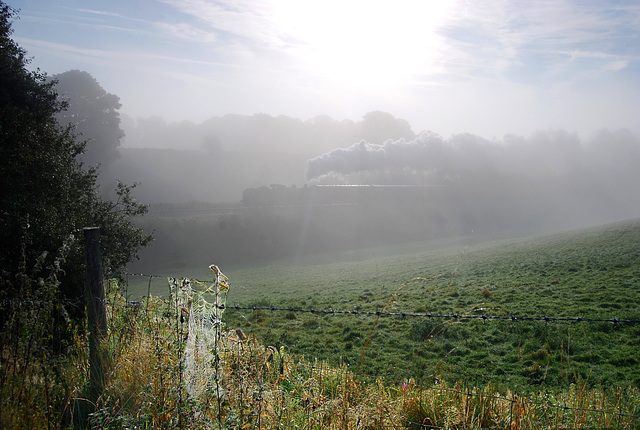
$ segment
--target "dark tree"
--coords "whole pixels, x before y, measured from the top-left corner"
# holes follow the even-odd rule
[[[86,72],[78,70],[72,70],[53,76],[53,80],[57,81],[55,89],[60,99],[68,105],[55,116],[63,127],[72,125],[77,136],[86,142],[85,152],[80,157],[83,162],[89,166],[106,165],[119,156],[118,149],[121,140],[125,135],[120,126],[119,110],[121,106],[118,96],[106,92],[92,75]]]
[[[84,273],[82,238],[82,227],[98,225],[101,229],[104,266],[107,270],[117,269],[136,258],[138,250],[152,239],[130,221],[132,217],[146,212],[146,206],[137,203],[131,193],[131,187],[120,184],[117,191],[118,199],[114,202],[101,200],[96,183],[97,172],[93,167],[85,171],[78,157],[83,153],[84,143],[75,137],[72,126],[62,127],[57,120],[66,104],[58,98],[54,83],[43,72],[27,70],[28,61],[25,51],[12,40],[11,22],[17,13],[0,0],[0,158],[0,190],[2,197],[0,204],[0,298],[38,297],[46,270],[56,271],[55,296],[73,298],[82,296]]]

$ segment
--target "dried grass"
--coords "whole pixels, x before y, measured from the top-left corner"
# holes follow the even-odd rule
[[[209,390],[196,400],[188,397],[181,376],[183,367],[182,354],[188,332],[186,323],[165,300],[151,299],[147,308],[128,306],[122,298],[115,295],[110,299],[109,314],[110,335],[104,345],[110,358],[105,371],[105,388],[90,419],[92,426],[102,428],[225,428],[250,429],[295,428],[299,429],[480,428],[536,429],[612,427],[630,429],[639,425],[640,394],[637,388],[587,389],[587,384],[573,385],[559,394],[543,394],[528,398],[509,392],[498,392],[492,385],[473,387],[442,382],[430,387],[420,387],[410,378],[402,386],[390,385],[381,377],[374,380],[358,375],[347,367],[331,367],[326,363],[293,356],[283,348],[278,349],[263,344],[253,337],[240,336],[235,329],[220,333],[216,366],[216,375],[224,392]],[[87,380],[86,339],[79,335],[76,346],[77,355],[57,364],[68,389],[65,404],[50,404],[36,391],[48,385],[47,392],[62,390],[59,379],[51,379],[50,374],[34,364],[25,375],[30,383],[15,387],[6,383],[1,386],[2,402],[0,417],[3,428],[32,428],[57,427],[72,423],[64,411],[74,411],[74,404],[82,400],[82,392]],[[59,408],[55,416],[46,412],[51,408]],[[598,412],[603,410],[614,411],[618,414]],[[5,363],[9,350],[4,347]]]

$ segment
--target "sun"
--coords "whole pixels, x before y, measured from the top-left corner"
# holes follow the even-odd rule
[[[293,0],[273,0],[274,17],[276,24],[289,42],[291,50],[304,67],[322,79],[369,89],[387,87],[401,84],[438,67],[437,60],[441,53],[441,41],[438,30],[451,10],[453,1],[448,0],[430,1],[400,0],[393,1],[333,0],[312,3]]]

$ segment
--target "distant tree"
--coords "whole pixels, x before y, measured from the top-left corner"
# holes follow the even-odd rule
[[[83,153],[84,143],[76,139],[71,126],[62,127],[57,120],[67,103],[60,100],[55,90],[55,82],[39,71],[32,72],[27,69],[28,62],[25,51],[12,40],[11,20],[17,15],[15,11],[0,0],[0,158],[0,191],[2,196],[0,210],[0,297],[20,298],[29,296],[37,297],[42,284],[42,268],[55,268],[57,272],[55,296],[73,298],[82,297],[85,272],[81,228],[88,226],[101,226],[103,265],[108,270],[118,269],[136,257],[139,249],[149,243],[151,238],[133,224],[130,217],[146,213],[147,207],[138,203],[131,194],[131,187],[119,183],[116,201],[105,201],[98,196],[96,181],[97,171],[93,168],[84,171],[78,157]]]
[[[410,139],[414,138],[415,134],[411,129],[410,124],[405,120],[396,118],[389,113],[378,111],[367,112],[363,117],[363,121],[359,123],[362,130],[362,139],[374,144],[381,144],[388,139],[392,139],[396,140],[401,138]]]
[[[100,85],[96,79],[87,72],[78,70],[71,70],[53,76],[53,80],[57,82],[54,87],[61,100],[66,103],[66,109],[62,110],[56,114],[57,121],[64,127],[72,125],[79,138],[86,141],[85,151],[80,158],[88,166],[107,165],[117,158],[120,141],[125,135],[120,126],[119,110],[121,106],[118,96],[106,92]]]

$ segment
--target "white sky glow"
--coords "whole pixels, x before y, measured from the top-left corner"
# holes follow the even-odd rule
[[[602,128],[627,128],[640,133],[640,4],[633,0],[612,3],[593,0],[544,0],[535,2],[504,0],[381,1],[209,0],[8,0],[9,5],[21,11],[14,25],[14,38],[33,58],[32,65],[52,75],[76,68],[91,73],[106,90],[119,96],[123,105],[121,112],[134,118],[158,115],[170,121],[190,120],[196,122],[231,113],[285,115],[305,120],[324,113],[336,119],[359,120],[367,111],[382,110],[409,121],[416,133],[426,128],[443,135],[467,132],[490,138],[510,133],[526,135],[538,129],[561,128],[586,135]]]

